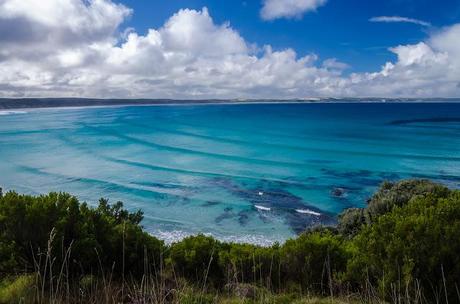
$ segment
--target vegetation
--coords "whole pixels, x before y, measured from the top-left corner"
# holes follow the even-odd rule
[[[141,224],[142,212],[127,212],[119,202],[111,206],[107,200],[101,199],[97,208],[92,208],[66,193],[52,193],[41,196],[20,195],[12,191],[0,196],[0,279],[0,303],[36,302],[41,303],[114,303],[119,302],[142,303],[356,303],[360,302],[429,303],[460,303],[460,192],[425,180],[409,180],[396,183],[384,183],[369,201],[366,208],[345,210],[339,217],[337,228],[319,227],[307,231],[294,239],[268,247],[245,244],[223,243],[205,235],[192,236],[169,246],[143,231]]]

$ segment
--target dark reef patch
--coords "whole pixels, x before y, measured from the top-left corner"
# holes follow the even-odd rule
[[[394,120],[389,122],[388,124],[391,125],[403,125],[415,123],[435,123],[456,122],[460,122],[460,117],[432,117],[430,118],[409,119],[405,120]]]
[[[245,226],[249,221],[249,215],[250,211],[248,210],[243,210],[238,213],[238,221],[240,225]]]
[[[232,210],[234,209],[231,207],[227,207],[223,210],[225,211],[214,220],[216,221],[214,222],[219,223],[226,219],[230,219],[235,217],[236,216]]]
[[[211,201],[207,201],[199,206],[203,207],[208,207],[215,206],[221,204],[221,202],[217,201],[209,200]]]
[[[369,177],[373,175],[372,171],[366,170],[346,171],[342,171],[324,168],[320,170],[325,174],[340,178],[349,178],[347,179],[354,178],[358,178]]]
[[[223,178],[214,178],[213,182],[233,194],[250,202],[254,205],[263,205],[272,208],[280,208],[284,209],[293,208],[300,208],[305,207],[305,205],[300,197],[294,195],[289,192],[266,181],[262,181],[259,185],[246,188],[239,185],[229,179]]]
[[[350,184],[362,186],[377,186],[383,181],[381,177],[376,177],[373,172],[368,170],[346,171],[342,171],[324,168],[320,170],[326,175],[336,178],[341,179],[345,179],[349,180]]]
[[[190,187],[181,185],[165,183],[149,182],[141,182],[137,181],[135,182],[130,182],[133,184],[141,186],[153,187],[165,189],[173,189],[190,190],[194,188]]]
[[[283,218],[295,233],[299,233],[309,227],[320,224],[329,225],[335,222],[334,216],[306,203],[299,197],[283,189],[279,184],[263,180],[257,185],[239,184],[230,179],[222,178],[214,178],[213,183],[223,188],[232,194],[249,202],[253,205],[252,209],[240,211],[237,215],[238,221],[242,226],[247,225],[251,215],[257,212],[259,219],[265,223],[271,222],[273,216],[278,216]],[[220,220],[230,217],[229,212],[225,212],[217,218]],[[295,210],[307,210],[313,213],[301,213]],[[263,210],[254,206],[260,206],[264,208],[269,208],[269,210]]]

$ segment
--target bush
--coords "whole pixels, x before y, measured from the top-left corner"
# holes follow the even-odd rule
[[[280,258],[279,245],[276,244],[271,247],[263,247],[247,244],[224,244],[219,256],[219,262],[224,272],[227,276],[226,281],[233,284],[242,283],[257,283],[263,286],[267,286],[271,288],[280,288]]]
[[[173,267],[174,271],[192,282],[196,284],[203,284],[207,282],[216,286],[222,286],[224,276],[219,265],[219,252],[221,244],[213,238],[202,235],[188,237],[181,241],[172,245],[169,251],[169,264]]]
[[[36,197],[9,192],[0,198],[0,268],[0,272],[7,273],[16,273],[22,271],[40,271],[47,259],[52,262],[58,272],[65,261],[73,261],[67,266],[72,276],[81,273],[95,273],[101,270],[109,272],[121,273],[124,269],[128,273],[139,274],[144,271],[143,266],[146,258],[155,257],[159,263],[160,254],[163,250],[163,242],[147,234],[139,225],[142,216],[141,212],[130,213],[125,210],[120,202],[110,208],[106,200],[101,200],[98,208],[90,208],[84,203],[80,204],[76,198],[66,193],[53,193]]]
[[[412,198],[432,194],[436,196],[444,197],[449,194],[450,190],[442,185],[426,180],[420,180],[404,180],[396,183],[388,182],[384,182],[373,196],[368,200],[366,208],[352,208],[344,210],[338,217],[338,223],[337,227],[339,232],[345,236],[352,237],[356,235],[365,225],[370,225],[374,222],[381,216],[391,211],[396,207],[401,207],[409,203]]]
[[[281,247],[281,262],[284,280],[297,283],[305,289],[304,291],[310,291],[322,293],[328,293],[333,283],[333,279],[334,275],[339,274],[345,270],[348,256],[342,236],[333,234],[330,230],[306,232],[295,239],[289,240]]]
[[[339,233],[345,236],[353,237],[358,233],[366,223],[365,213],[365,209],[359,208],[351,208],[343,211],[338,217],[338,224],[337,228]]]
[[[432,300],[437,299],[441,294],[444,299],[444,283],[452,303],[458,300],[456,291],[460,278],[460,207],[460,191],[448,191],[435,187],[436,191],[430,191],[423,196],[419,195],[412,197],[407,204],[393,208],[391,212],[379,217],[374,224],[365,228],[353,241],[354,255],[349,261],[348,270],[349,279],[354,281],[361,285],[368,280],[380,288],[381,293],[388,297],[394,294],[404,294],[408,289],[413,296],[422,293]]]
[[[385,182],[369,201],[366,210],[366,215],[368,223],[370,224],[380,216],[390,211],[395,207],[400,207],[405,205],[413,198],[417,196],[425,196],[431,194],[438,196],[447,196],[450,190],[446,187],[427,180],[416,180],[405,180],[395,183]]]

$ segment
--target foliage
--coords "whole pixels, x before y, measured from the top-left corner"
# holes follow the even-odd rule
[[[378,218],[374,224],[365,228],[353,241],[354,255],[349,264],[348,274],[360,285],[366,278],[377,284],[383,293],[404,292],[408,289],[414,294],[420,291],[426,296],[430,295],[431,300],[437,298],[447,292],[452,301],[457,300],[456,286],[460,279],[460,204],[460,191],[453,191],[447,195],[444,191],[436,194],[429,193],[425,196],[414,196],[407,205],[395,207],[391,212]]]
[[[344,236],[353,237],[366,225],[370,225],[376,221],[379,217],[391,211],[396,207],[401,207],[409,203],[410,200],[419,196],[426,196],[430,194],[443,197],[449,194],[450,190],[444,186],[432,182],[428,180],[423,180],[413,179],[411,180],[404,180],[396,183],[388,182],[384,182],[375,194],[368,200],[366,208],[352,208],[344,210],[338,217],[338,223],[337,227],[339,232]]]
[[[142,216],[140,212],[130,213],[123,209],[120,202],[110,208],[105,200],[101,200],[99,208],[90,208],[84,203],[80,204],[76,198],[66,193],[53,193],[35,197],[27,195],[20,195],[14,192],[7,192],[0,200],[0,269],[0,273],[13,273],[24,270],[31,271],[42,266],[46,255],[52,256],[57,272],[66,258],[74,262],[68,268],[73,273],[94,273],[100,271],[110,271],[121,273],[124,267],[129,273],[143,273],[144,260],[148,258],[147,254],[158,259],[163,248],[163,243],[144,232],[139,225]]]
[[[21,276],[6,278],[0,281],[0,303],[19,303],[30,302],[33,298],[34,287],[35,279],[35,275],[21,275]]]
[[[339,215],[337,228],[340,233],[345,236],[353,237],[361,230],[362,226],[366,224],[365,209],[359,208],[351,208],[345,210]]]
[[[356,208],[344,211],[339,217],[337,229],[320,227],[306,231],[296,238],[268,247],[245,244],[223,243],[204,235],[191,236],[169,246],[141,229],[142,212],[128,212],[120,202],[110,206],[107,200],[101,199],[98,207],[92,208],[66,193],[52,193],[40,196],[20,195],[12,191],[0,196],[0,275],[14,277],[18,274],[34,275],[43,280],[49,278],[44,284],[35,287],[41,290],[57,290],[56,273],[65,271],[65,280],[69,282],[68,290],[88,293],[102,288],[105,301],[116,296],[125,301],[126,295],[123,286],[129,282],[132,299],[158,298],[161,303],[174,301],[193,303],[198,302],[215,303],[218,299],[230,303],[236,298],[245,298],[244,303],[290,303],[296,299],[302,303],[313,303],[310,299],[298,300],[304,294],[329,295],[354,292],[392,301],[398,296],[399,301],[415,303],[422,298],[430,302],[455,302],[460,300],[459,290],[460,277],[460,192],[425,180],[411,180],[395,183],[384,183],[363,209]],[[22,284],[9,281],[0,290],[15,290]],[[180,286],[189,286],[188,291],[180,293]],[[72,289],[72,281],[77,288]]]
[[[224,277],[218,264],[218,260],[220,244],[216,239],[202,235],[197,236],[192,236],[172,245],[169,251],[169,263],[174,269],[178,273],[193,282],[204,284],[209,279],[209,283],[223,283],[219,281]]]
[[[309,291],[325,293],[329,291],[333,284],[332,280],[334,275],[345,271],[347,260],[347,253],[341,236],[332,234],[328,229],[323,231],[316,231],[304,233],[295,239],[289,240],[281,248],[283,277],[289,281],[296,282]]]
[[[231,284],[250,283],[255,283],[272,288],[280,288],[280,256],[279,245],[276,244],[271,247],[263,247],[247,244],[224,244],[219,256],[219,262],[222,269],[226,276],[226,281]]]
[[[395,207],[401,207],[405,205],[413,198],[419,196],[425,196],[431,194],[435,196],[446,196],[449,192],[448,188],[439,184],[434,183],[428,180],[420,180],[416,179],[414,180],[404,180],[396,183],[384,182],[380,188],[372,197],[368,202],[368,205],[366,209],[366,217],[368,224],[372,223],[380,216],[390,211]]]

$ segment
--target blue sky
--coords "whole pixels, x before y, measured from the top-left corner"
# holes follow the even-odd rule
[[[365,0],[169,0],[165,1],[155,0],[1,0],[0,8],[0,97],[63,97],[204,99],[225,98],[261,98],[278,99],[332,97],[400,97],[409,98],[460,97],[460,0],[387,0],[383,1]]]
[[[357,72],[377,70],[386,62],[395,58],[395,54],[388,51],[389,47],[414,43],[424,39],[432,30],[460,22],[460,1],[454,0],[431,1],[427,0],[387,0],[383,1],[365,0],[330,0],[314,12],[307,12],[300,18],[281,18],[269,21],[264,20],[259,16],[263,3],[259,0],[219,0],[207,1],[203,0],[133,1],[126,0],[121,2],[134,9],[134,14],[124,25],[134,27],[139,33],[145,33],[149,28],[162,26],[168,18],[182,8],[200,9],[206,6],[216,23],[230,22],[231,26],[236,30],[248,41],[259,45],[270,44],[276,49],[293,48],[302,56],[313,52],[323,58],[333,57],[350,65],[348,72]],[[430,22],[434,26],[430,28],[411,23],[385,23],[369,22],[369,19],[378,16],[402,16]]]

